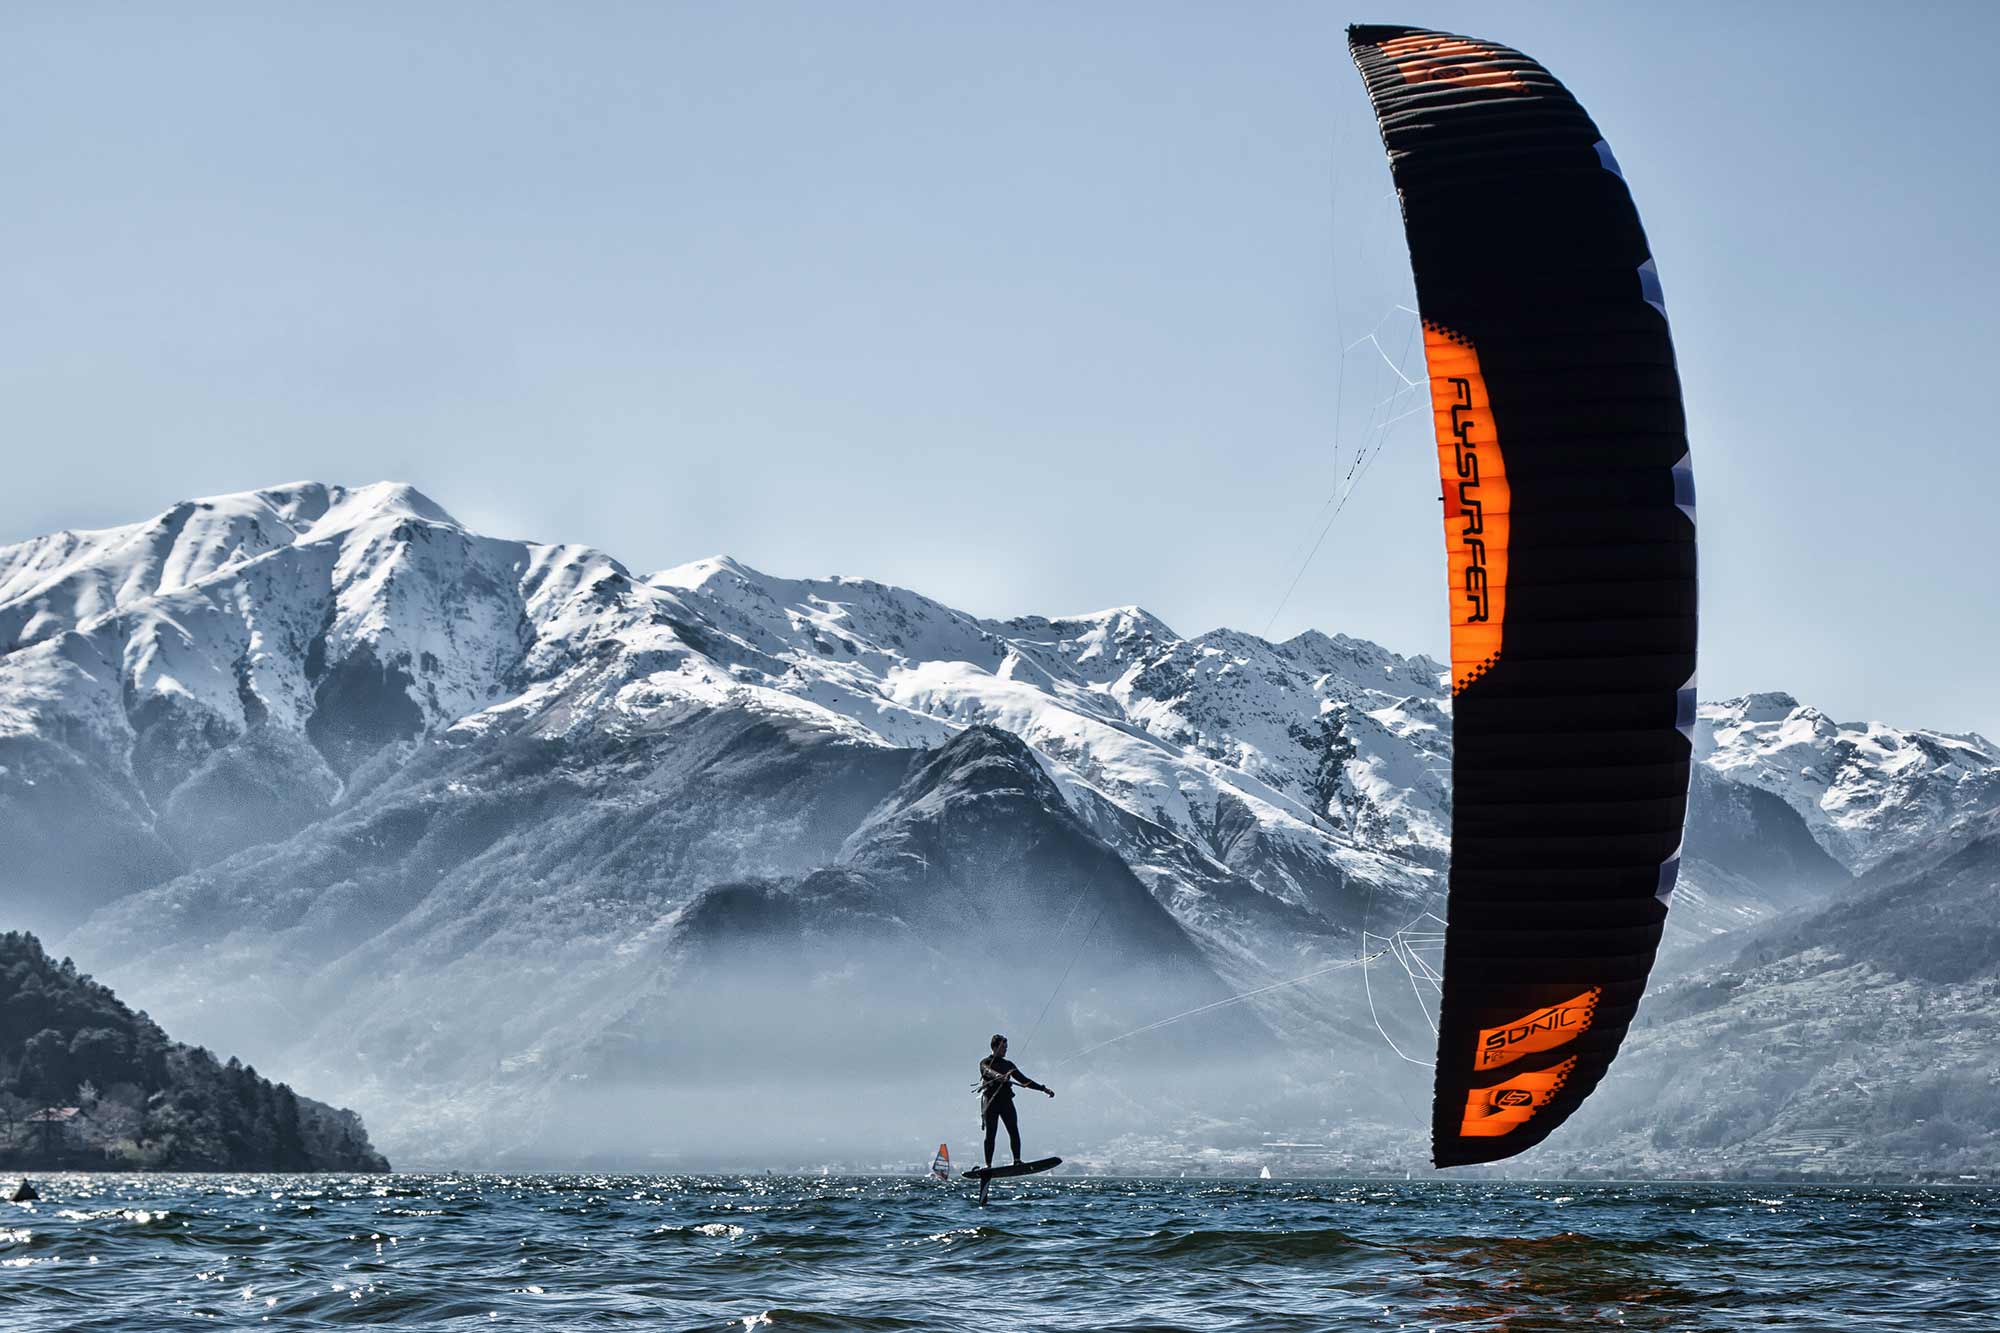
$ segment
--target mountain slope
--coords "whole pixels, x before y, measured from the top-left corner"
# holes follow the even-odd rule
[[[750,1162],[798,1139],[799,1087],[813,1087],[817,1127],[884,1151],[967,1113],[956,1101],[993,1028],[1009,1032],[1024,1063],[1119,1034],[1159,1016],[1224,999],[1230,992],[1193,941],[1114,854],[1072,815],[1030,751],[1009,733],[974,727],[936,751],[915,754],[901,786],[858,826],[832,864],[798,877],[722,883],[701,893],[679,914],[659,946],[655,985],[636,995],[567,1061],[547,1123],[560,1126],[565,1145],[629,1157],[638,1147],[691,1156],[689,1145],[646,1129],[686,1103],[729,1088],[732,1110],[723,1124],[708,1118],[700,1151]],[[1100,1139],[1161,1106],[1202,1100],[1242,1065],[1271,1059],[1279,1043],[1252,1011],[1234,1006],[1200,1032],[1180,1031],[1116,1064],[1122,1097],[1089,1105],[1085,1122]],[[531,1159],[550,1148],[524,1144]]]
[[[1343,979],[1276,985],[1364,954],[1363,943],[1441,910],[1450,814],[1450,696],[1436,662],[1317,632],[1277,644],[1225,629],[1187,639],[1132,606],[1079,616],[979,619],[908,590],[859,579],[781,579],[719,557],[640,578],[591,548],[490,539],[407,487],[303,484],[188,503],[129,528],[37,539],[0,550],[0,846],[0,900],[12,921],[60,930],[179,1029],[298,1071],[370,1108],[394,1146],[530,1141],[464,1087],[550,1108],[558,1084],[611,1077],[581,1057],[608,1032],[652,1033],[643,1006],[689,1001],[679,977],[757,921],[796,958],[800,939],[880,928],[931,979],[978,975],[988,1005],[1021,1026],[1069,937],[1085,939],[1048,1034],[1081,1042],[1140,1015],[1127,999],[1094,1020],[1083,1001],[1130,956],[1169,1012],[1205,994],[1257,991],[1246,1019],[1342,1071],[1383,1028],[1424,1048],[1428,1024],[1399,970],[1369,993]],[[1869,727],[1865,745],[1833,729],[1842,803],[1802,799],[1790,722],[1740,702],[1707,706],[1669,949],[1678,952],[1845,893],[1850,871],[1920,843],[1985,792],[1985,741]],[[1050,884],[1087,882],[1129,900],[1102,939],[1071,917],[1049,926]],[[925,907],[935,900],[1000,931],[1024,967],[989,977],[978,938]],[[894,798],[950,751],[936,791]],[[1006,782],[981,796],[975,778],[989,763]],[[1137,1041],[1130,1063],[1179,1037]]]
[[[1992,1096],[2000,1031],[2000,808],[1964,814],[1925,848],[1886,860],[1840,900],[1745,932],[1730,956],[1651,995],[1621,1061],[1656,1071],[1650,1080],[1609,1080],[1576,1121],[1577,1135],[1546,1160],[1561,1163],[1617,1161],[1645,1171],[1764,1177],[1787,1173],[2000,1173],[2000,1102]]]

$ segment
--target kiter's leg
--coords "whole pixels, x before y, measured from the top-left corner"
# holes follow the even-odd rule
[[[1016,1109],[1011,1099],[1000,1103],[999,1112],[1005,1123],[1007,1129],[1014,1163],[1018,1165],[1021,1161],[1021,1140]],[[988,1159],[990,1163],[992,1133],[989,1128]]]
[[[990,1105],[983,1109],[984,1147],[984,1161],[986,1166],[991,1166],[1000,1114],[998,1107]]]

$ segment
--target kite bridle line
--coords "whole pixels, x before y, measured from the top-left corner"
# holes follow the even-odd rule
[[[1316,969],[1300,976],[1267,984],[1174,1014],[1083,1048],[1060,1060],[1053,1068],[1060,1069],[1094,1052],[1136,1036],[1267,993],[1302,983],[1330,973],[1361,967],[1386,953],[1385,949],[1375,954],[1353,959],[1348,959]]]

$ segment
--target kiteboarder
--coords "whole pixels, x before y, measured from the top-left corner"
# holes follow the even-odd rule
[[[1014,1163],[1021,1165],[1021,1139],[1013,1096],[1014,1083],[1055,1097],[1054,1091],[1028,1077],[1006,1057],[1008,1042],[1004,1035],[996,1034],[990,1039],[991,1054],[980,1062],[980,1090],[984,1136],[984,1158],[986,1166],[991,1167],[998,1125],[1004,1122],[1007,1129]]]

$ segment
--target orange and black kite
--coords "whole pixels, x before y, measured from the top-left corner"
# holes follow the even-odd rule
[[[1490,42],[1400,26],[1351,27],[1350,50],[1367,84],[1401,201],[1424,333],[1441,473],[1450,582],[1455,741],[1453,843],[1433,1122],[1433,1160],[1446,1167],[1506,1158],[1541,1141],[1575,1110],[1605,1074],[1630,1024],[1654,959],[1679,864],[1692,752],[1697,605],[1694,500],[1681,392],[1661,290],[1643,230],[1619,165],[1583,107],[1536,61]]]

